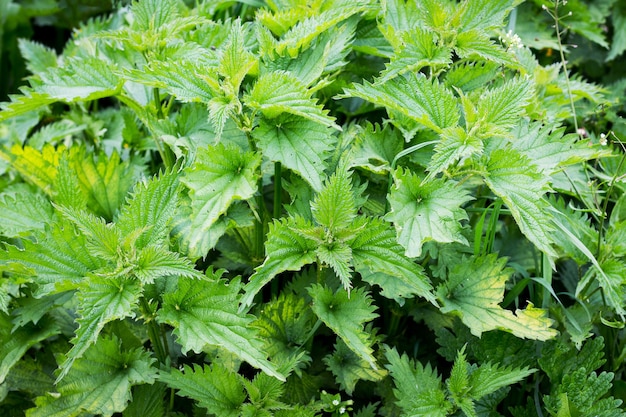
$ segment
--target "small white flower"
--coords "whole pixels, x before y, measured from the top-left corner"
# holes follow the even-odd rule
[[[346,412],[346,408],[345,407],[341,407],[339,410],[339,411],[340,414],[344,414]]]
[[[600,139],[599,141],[600,145],[605,146],[606,146],[608,142],[607,139],[606,135],[603,133],[600,134]]]
[[[336,399],[332,401],[332,404],[335,406],[337,406],[341,403]]]

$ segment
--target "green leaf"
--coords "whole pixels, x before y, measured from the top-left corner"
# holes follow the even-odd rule
[[[473,371],[470,377],[471,387],[469,393],[471,397],[478,400],[498,390],[503,387],[514,384],[519,382],[536,371],[537,369],[505,367],[487,362],[480,365],[477,369]]]
[[[408,32],[402,34],[401,47],[392,58],[390,62],[386,65],[386,69],[380,74],[380,81],[384,82],[399,75],[409,72],[418,72],[425,67],[445,67],[451,63],[452,50],[438,41],[438,37],[434,32],[425,30],[419,27],[415,27]]]
[[[564,134],[565,128],[552,125],[547,125],[540,122],[532,122],[525,118],[518,121],[511,132],[512,137],[511,146],[522,154],[526,156],[544,173],[551,175],[559,171],[565,166],[583,162],[590,159],[596,159],[608,155],[603,149],[597,146],[590,146],[588,142],[578,140],[579,136],[575,134]]]
[[[294,57],[300,48],[305,48],[317,37],[355,14],[360,13],[366,10],[368,6],[368,1],[339,1],[330,3],[330,7],[305,19],[300,21],[284,34],[283,38],[276,46],[276,52],[281,55],[285,52]]]
[[[453,365],[449,379],[445,382],[449,391],[452,402],[462,410],[467,417],[477,417],[474,406],[473,398],[469,397],[467,394],[471,387],[469,378],[470,364],[467,362],[465,353],[463,348],[458,353]]]
[[[136,184],[131,197],[120,210],[116,223],[123,236],[133,236],[138,233],[134,245],[138,250],[153,244],[161,244],[169,238],[169,223],[178,202],[179,181],[177,173],[174,169],[164,172],[147,181]]]
[[[518,123],[520,116],[523,112],[523,108],[527,103],[533,91],[532,86],[529,79],[513,78],[501,86],[487,91],[480,96],[478,103],[477,108],[481,134],[488,136],[493,136],[505,134],[510,129]]]
[[[482,140],[475,135],[469,132],[459,126],[448,128],[443,130],[441,134],[441,138],[434,148],[434,154],[429,161],[428,168],[429,173],[424,181],[428,182],[438,174],[446,170],[456,163],[460,166],[468,159],[473,156],[482,154],[484,147]]]
[[[351,261],[352,257],[352,251],[350,247],[343,242],[335,242],[321,245],[317,248],[316,253],[319,261],[326,265],[330,266],[340,280],[344,288],[349,292],[351,287],[352,269]]]
[[[27,236],[36,231],[40,232],[44,230],[45,226],[53,221],[54,212],[50,203],[43,195],[25,190],[14,193],[7,192],[0,194],[0,233],[5,236],[10,237]]]
[[[91,345],[99,341],[99,335],[106,323],[116,320],[134,316],[134,310],[142,293],[142,288],[137,280],[131,279],[124,276],[102,277],[94,274],[88,277],[79,290],[78,297],[80,318],[76,320],[79,326],[72,341],[73,346],[66,356],[66,360],[60,366],[61,371],[57,378],[57,382],[63,379],[68,373],[77,359],[81,358]]]
[[[86,198],[86,206],[96,214],[110,221],[115,217],[127,194],[141,173],[141,167],[135,164],[133,160],[121,161],[119,154],[115,151],[109,156],[103,152],[96,154],[89,154],[84,147],[72,147],[68,152],[67,157],[71,174],[77,179],[81,192]],[[55,184],[64,188],[65,184],[58,184],[66,176],[61,176]],[[67,200],[69,196],[62,199]]]
[[[36,324],[27,324],[16,329],[12,329],[13,325],[9,316],[4,313],[0,313],[0,338],[3,342],[0,348],[0,384],[4,383],[7,376],[12,367],[20,360],[29,349],[44,340],[59,333],[59,327],[54,321],[48,318],[41,320]]]
[[[402,298],[408,298],[414,295],[421,296],[436,305],[436,301],[432,291],[432,287],[421,266],[408,258],[404,254],[404,248],[397,243],[396,234],[391,225],[378,218],[361,221],[365,224],[359,228],[360,232],[348,243],[352,249],[353,261],[355,270],[361,274],[362,279],[373,285],[377,285],[383,290],[382,295],[402,303]]]
[[[384,378],[387,373],[383,370],[375,370],[370,367],[366,361],[349,349],[345,343],[340,340],[334,345],[335,351],[322,359],[333,374],[341,389],[346,391],[347,395],[352,395],[357,382],[361,380],[376,382]]]
[[[622,417],[626,415],[622,408],[622,401],[606,394],[610,392],[614,376],[613,372],[603,372],[599,374],[589,371],[583,367],[576,369],[571,373],[564,376],[562,382],[556,388],[554,393],[545,397],[546,409],[554,415],[561,416],[583,416],[588,415],[612,417]]]
[[[354,150],[352,151],[350,167],[361,167],[376,173],[381,174],[386,173],[390,171],[394,159],[404,148],[404,140],[399,131],[394,129],[388,123],[382,128],[377,125],[366,123],[364,129],[359,131],[355,140]]]
[[[622,54],[626,49],[626,8],[622,6],[613,6],[612,17],[612,22],[615,29],[613,33],[613,38],[611,42],[610,50],[605,61],[609,61],[613,60]]]
[[[281,380],[286,379],[266,357],[262,342],[257,336],[257,332],[250,328],[252,318],[238,312],[240,283],[237,278],[228,282],[222,279],[217,274],[212,277],[214,281],[179,278],[176,290],[172,292],[164,294],[162,307],[157,314],[159,322],[170,324],[174,327],[174,333],[185,351],[192,350],[198,354],[208,345],[220,346],[248,363]]]
[[[116,337],[105,337],[99,337],[96,344],[86,351],[84,357],[76,361],[66,378],[57,384],[58,393],[51,393],[36,399],[36,407],[27,411],[27,417],[78,417],[86,414],[110,416],[123,411],[131,399],[131,386],[146,383],[150,384],[154,382],[156,375],[156,369],[151,366],[154,361],[143,349],[121,350],[122,345]]]
[[[395,172],[395,184],[388,197],[391,209],[386,218],[393,222],[398,233],[398,241],[406,250],[407,257],[420,257],[423,243],[432,240],[443,243],[456,242],[464,244],[468,243],[462,233],[461,220],[467,220],[467,215],[461,206],[472,199],[468,191],[460,187],[453,181],[440,179],[436,179],[426,183],[421,182],[418,176],[401,168]]]
[[[168,373],[161,373],[158,378],[170,387],[178,390],[178,394],[196,400],[199,406],[206,409],[210,413],[217,416],[232,417],[240,417],[240,409],[246,398],[243,385],[238,375],[225,368],[218,363],[201,367],[196,365],[192,367],[187,365],[183,367],[184,372],[174,369]]]
[[[132,22],[133,28],[139,31],[149,31],[163,27],[174,20],[180,13],[184,7],[183,3],[178,0],[141,0],[133,3],[131,10],[134,18]]]
[[[488,62],[494,62],[502,64],[512,68],[517,68],[519,65],[514,55],[506,51],[502,47],[491,40],[490,36],[480,30],[472,30],[457,34],[454,50],[460,58],[466,58],[472,60],[484,60]]]
[[[298,271],[305,265],[315,262],[316,256],[317,242],[303,236],[297,230],[313,226],[299,217],[276,221],[269,225],[269,231],[266,236],[265,251],[268,255],[263,264],[256,268],[245,287],[245,294],[241,300],[242,310],[252,305],[254,297],[260,290],[278,274],[285,271]]]
[[[457,107],[457,101],[452,92],[435,79],[430,80],[421,74],[407,73],[380,84],[372,84],[365,81],[363,84],[354,84],[352,88],[345,90],[345,96],[352,97],[358,97],[398,113],[439,133],[445,128],[456,125],[459,119],[459,115]]]
[[[312,213],[316,222],[321,225],[333,234],[343,229],[348,228],[356,216],[357,212],[356,203],[349,178],[348,174],[344,172],[337,172],[330,177],[321,191],[316,196],[311,205]]]
[[[449,87],[454,87],[464,92],[470,92],[482,88],[492,82],[497,76],[500,70],[500,66],[492,62],[487,61],[483,62],[461,61],[452,67],[445,75],[444,82]]]
[[[374,370],[378,370],[371,346],[372,342],[370,335],[364,331],[364,324],[376,318],[378,314],[374,313],[375,308],[372,304],[372,299],[363,288],[356,288],[350,293],[342,289],[338,289],[335,293],[327,287],[317,284],[310,287],[308,291],[313,300],[312,310],[333,332],[339,336],[348,347]]]
[[[494,253],[483,257],[465,258],[451,267],[447,281],[437,286],[437,294],[442,304],[441,311],[446,314],[450,313],[460,316],[461,320],[468,326],[473,334],[479,337],[483,332],[496,329],[508,331],[521,338],[540,340],[547,340],[557,335],[557,331],[551,328],[552,320],[548,319],[544,310],[535,308],[531,304],[524,310],[516,310],[516,314],[508,310],[502,309],[498,304],[503,300],[505,285],[512,271],[504,268],[507,259],[502,258],[498,259]]]
[[[247,200],[254,196],[257,188],[258,168],[261,162],[261,155],[250,152],[244,152],[235,145],[219,143],[199,150],[195,163],[186,169],[181,181],[189,190],[189,194],[191,198],[192,222],[191,229],[196,230],[195,234],[208,233],[211,228],[233,203],[239,200]],[[188,250],[192,253],[202,253],[197,250],[200,243],[190,240]]]
[[[509,208],[517,224],[524,235],[540,250],[550,257],[552,263],[557,255],[551,244],[553,240],[552,233],[553,228],[551,217],[547,209],[549,205],[542,195],[547,191],[548,176],[540,174],[530,159],[509,148],[495,150],[490,154],[485,178],[485,182],[494,193],[501,198]]]
[[[4,121],[31,111],[40,109],[42,107],[58,101],[56,98],[52,97],[48,94],[34,91],[31,89],[22,88],[22,95],[10,95],[11,102],[4,102],[0,103],[0,122]]]
[[[55,145],[62,141],[77,135],[77,134],[83,132],[87,127],[86,123],[78,125],[73,120],[63,119],[49,124],[42,127],[29,137],[28,141],[29,145],[39,149],[45,144],[48,143]]]
[[[245,48],[244,39],[244,35],[241,24],[241,20],[237,19],[232,26],[228,40],[223,49],[218,68],[218,72],[225,78],[225,81],[229,83],[233,93],[237,93],[246,74],[257,64],[257,60],[254,55]]]
[[[269,120],[262,118],[259,122],[259,126],[253,131],[253,135],[263,152],[263,156],[273,161],[278,162],[297,173],[310,184],[313,189],[319,192],[322,188],[322,184],[325,177],[326,161],[330,155],[330,151],[334,142],[329,128],[301,117],[288,115]]]
[[[26,68],[33,74],[43,73],[49,69],[57,66],[57,55],[54,50],[40,43],[23,38],[18,39],[18,45],[22,56],[26,62]]]
[[[146,384],[137,386],[134,387],[132,391],[132,400],[123,412],[122,417],[161,417],[166,415],[164,398],[166,392],[166,388],[165,384],[155,383],[151,385]]]
[[[53,190],[53,184],[57,174],[57,168],[64,148],[55,149],[52,145],[47,145],[40,151],[28,146],[22,147],[18,145],[13,145],[9,151],[0,147],[0,157],[11,164],[11,167],[17,171],[26,181],[36,186],[48,195],[52,194]]]
[[[500,27],[506,16],[511,9],[521,1],[517,0],[466,0],[462,2],[462,6],[459,11],[462,15],[460,22],[464,31],[476,29],[488,30]]]
[[[67,219],[73,223],[87,239],[88,243],[86,247],[92,255],[108,261],[115,261],[119,253],[118,249],[121,239],[121,233],[117,227],[112,223],[108,223],[103,219],[85,210],[76,209],[71,207],[57,206],[57,210]]]
[[[93,256],[85,249],[87,244],[85,237],[76,233],[75,229],[69,224],[56,224],[47,229],[45,234],[37,235],[37,242],[27,239],[22,241],[24,249],[19,249],[15,246],[7,245],[6,251],[0,251],[0,259],[14,275],[30,278],[37,286],[32,296],[39,297],[48,294],[73,289],[91,272],[104,266],[103,260]]]
[[[243,97],[246,105],[261,112],[265,117],[272,119],[284,113],[293,114],[326,126],[331,126],[339,130],[342,130],[335,122],[333,117],[328,116],[328,110],[317,104],[315,99],[311,98],[311,92],[293,75],[287,72],[277,71],[261,75],[249,93]]]
[[[160,277],[174,276],[200,279],[204,277],[200,272],[194,269],[194,264],[187,258],[181,257],[178,253],[170,251],[161,247],[152,245],[144,248],[137,254],[136,265],[132,272],[134,276],[140,280],[143,284],[150,284]]]
[[[38,73],[42,81],[42,85],[36,88],[38,92],[44,93],[55,99],[65,101],[88,101],[117,95],[120,91],[124,82],[121,78],[114,74],[115,66],[110,62],[96,58],[77,59],[73,58],[66,58],[64,67],[54,68],[49,68],[47,72]]]
[[[213,98],[220,95],[220,88],[217,75],[217,70],[207,66],[202,63],[198,63],[184,59],[176,62],[158,61],[154,60],[140,70],[127,70],[124,72],[125,76],[134,81],[153,87],[159,88],[172,95],[182,102],[192,103],[195,102],[210,103]]]
[[[626,289],[624,285],[624,273],[626,265],[625,261],[618,259],[610,258],[605,260],[601,260],[597,265],[592,265],[581,279],[577,286],[577,297],[579,292],[586,288],[589,282],[593,280],[597,281],[597,284],[603,289],[603,296],[607,304],[615,310],[617,314],[623,317],[626,315],[626,311],[623,301],[626,293]]]
[[[418,417],[446,417],[453,411],[453,406],[446,398],[441,379],[429,363],[425,366],[408,358],[406,354],[400,356],[394,347],[385,351],[385,356],[389,364],[385,366],[389,371],[395,386],[393,391],[397,401],[397,405],[408,415]]]

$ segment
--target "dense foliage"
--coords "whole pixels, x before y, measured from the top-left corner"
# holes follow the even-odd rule
[[[40,0],[23,4],[0,0],[2,26],[1,72],[14,84],[27,69],[27,84],[0,106],[0,413],[9,416],[372,416],[623,416],[626,297],[626,209],[624,149],[626,10],[619,1],[423,0],[269,0],[184,2],[177,0],[144,0],[92,10],[84,4],[71,20],[61,3]],[[60,52],[28,37],[33,23],[75,28]],[[15,65],[18,50],[26,65]]]

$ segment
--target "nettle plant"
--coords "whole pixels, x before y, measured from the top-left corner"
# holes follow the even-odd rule
[[[338,1],[205,2],[190,7],[176,0],[139,0],[108,17],[90,20],[76,29],[61,55],[27,39],[19,43],[28,68],[30,86],[1,107],[3,177],[1,186],[0,387],[4,415],[51,416],[262,416],[383,415],[438,416],[623,415],[620,401],[609,394],[619,361],[599,373],[606,349],[597,329],[612,337],[610,349],[624,347],[616,329],[623,321],[626,230],[620,149],[603,146],[594,132],[586,139],[568,132],[566,124],[582,108],[607,104],[600,88],[569,75],[563,65],[542,66],[513,34],[515,0]]]

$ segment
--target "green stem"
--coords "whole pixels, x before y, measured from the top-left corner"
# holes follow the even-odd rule
[[[558,12],[559,0],[555,0],[554,13],[553,17],[555,24],[555,28],[560,57],[564,72],[566,84],[570,105],[572,112],[574,125],[576,133],[582,138],[582,136],[579,132],[576,111],[574,101],[570,84],[569,73],[567,67],[567,62],[564,54],[561,36],[561,30],[559,25],[560,19]]]
[[[148,327],[148,334],[151,344],[160,363],[166,363],[168,356],[168,354],[161,338],[161,328],[155,320],[155,315],[146,299],[142,297],[140,300],[140,305],[145,322]]]
[[[256,199],[258,214],[258,218],[255,219],[254,229],[255,243],[255,257],[260,260],[265,257],[264,250],[264,243],[265,233],[264,235],[265,213],[266,211],[263,194],[263,180],[261,176],[257,182],[257,194]]]
[[[604,203],[602,207],[600,215],[602,220],[599,224],[598,238],[597,243],[596,259],[599,259],[601,254],[601,249],[605,219],[608,208],[608,204],[615,184],[617,180],[618,175],[622,168],[624,161],[626,157],[626,153],[623,153],[617,168],[613,177],[611,181],[605,197]]]
[[[273,214],[273,218],[277,219],[280,217],[282,209],[282,168],[280,162],[275,162],[274,167],[274,189]]]

